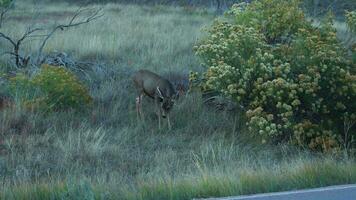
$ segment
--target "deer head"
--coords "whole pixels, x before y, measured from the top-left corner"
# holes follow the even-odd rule
[[[157,89],[157,94],[160,99],[161,99],[160,104],[160,111],[162,115],[163,118],[167,118],[166,117],[169,113],[173,106],[175,102],[176,97],[177,99],[178,94],[176,93],[173,95],[172,96],[168,95],[162,95],[164,94],[158,86]]]

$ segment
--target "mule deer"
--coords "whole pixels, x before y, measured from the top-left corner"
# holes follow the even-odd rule
[[[161,117],[167,118],[168,126],[171,130],[171,125],[169,115],[169,113],[173,106],[176,98],[177,94],[172,84],[166,79],[150,71],[146,70],[138,70],[133,76],[133,80],[136,88],[138,92],[138,96],[136,99],[136,107],[137,117],[143,119],[142,106],[142,98],[144,94],[151,98],[155,100],[155,108],[158,119],[159,125],[159,129],[161,129]]]

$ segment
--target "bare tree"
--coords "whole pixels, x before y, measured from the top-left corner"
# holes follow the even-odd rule
[[[53,36],[55,32],[68,29],[72,27],[79,26],[83,24],[89,23],[103,16],[102,9],[87,8],[79,7],[74,14],[67,23],[58,24],[51,28],[40,27],[36,27],[36,25],[29,25],[26,30],[21,36],[20,38],[16,38],[1,31],[6,15],[11,8],[13,4],[12,3],[3,8],[0,14],[0,38],[8,42],[12,46],[12,50],[4,52],[0,55],[10,55],[12,59],[14,59],[17,68],[22,68],[26,67],[29,63],[31,56],[29,55],[24,55],[21,51],[21,46],[23,42],[32,38],[42,38],[36,55],[37,59],[34,59],[33,64],[37,66],[44,63],[43,50],[49,39]]]
[[[29,27],[25,33],[18,39],[14,39],[9,36],[4,34],[5,33],[0,32],[0,38],[2,38],[8,41],[13,47],[13,51],[7,52],[2,53],[4,54],[8,54],[14,57],[15,59],[15,63],[17,67],[26,67],[30,59],[30,56],[24,56],[20,55],[20,49],[21,45],[27,38],[31,37],[34,33],[43,30],[40,28],[33,28]]]

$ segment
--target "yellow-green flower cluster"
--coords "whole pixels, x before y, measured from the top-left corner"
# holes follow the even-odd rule
[[[88,91],[83,84],[79,82],[75,75],[63,67],[52,66],[48,65],[43,65],[40,73],[33,78],[32,81],[35,86],[39,87],[46,97],[45,100],[47,104],[54,110],[63,109],[74,108],[72,109],[82,108],[88,105],[93,101]]]
[[[326,130],[322,130],[317,124],[313,124],[310,120],[305,120],[295,125],[294,124],[293,129],[294,137],[292,143],[302,146],[306,144],[308,145],[307,147],[313,150],[321,151],[326,152],[337,150],[339,147],[338,141],[335,134],[334,135],[332,131]]]
[[[24,104],[26,108],[45,110],[76,109],[83,108],[89,105],[93,101],[87,89],[76,77],[76,76],[63,67],[52,66],[48,65],[43,65],[40,72],[38,74],[31,78],[23,74],[18,74],[14,77],[10,79],[10,87],[14,93],[29,93],[37,96],[27,96],[24,100]]]
[[[336,32],[330,21],[325,21],[320,28],[316,29],[306,20],[296,1],[268,0],[260,0],[248,5],[242,9],[241,6],[234,6],[229,14],[237,20],[232,23],[215,21],[208,34],[195,49],[197,54],[202,60],[207,69],[201,79],[205,89],[214,90],[234,100],[245,108],[248,121],[247,125],[251,131],[263,137],[263,141],[269,140],[277,142],[286,141],[315,150],[328,151],[339,146],[340,138],[344,130],[343,124],[345,119],[351,120],[356,118],[356,76],[353,71],[355,64],[347,55],[346,51],[338,41],[336,37]],[[356,137],[356,131],[353,126],[353,137]]]
[[[345,17],[346,15],[346,20],[348,27],[350,30],[350,31],[355,33],[356,31],[356,11],[349,11],[351,12],[346,12]]]
[[[203,82],[201,78],[201,77],[198,72],[190,71],[189,76],[189,91],[191,91],[197,89],[202,89],[202,86]]]
[[[234,16],[236,24],[248,26],[253,27],[263,33],[267,39],[268,43],[274,43],[280,41],[285,40],[299,28],[305,26],[306,21],[303,13],[299,6],[300,0],[291,0],[287,1],[283,0],[263,0],[261,1],[254,1],[248,5],[244,4],[240,4],[233,6],[229,14]]]
[[[209,37],[202,41],[200,45],[194,47],[197,55],[201,57],[205,65],[210,66],[215,66],[219,65],[223,63],[230,65],[238,65],[243,64],[244,61],[248,59],[255,54],[256,49],[263,47],[264,43],[264,39],[263,35],[253,28],[239,25],[233,25],[226,22],[215,21],[212,27],[209,31],[210,35]]]

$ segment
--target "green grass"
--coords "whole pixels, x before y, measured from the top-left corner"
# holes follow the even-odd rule
[[[169,176],[146,175],[135,182],[133,187],[129,187],[115,183],[95,184],[91,184],[89,180],[83,179],[80,181],[74,182],[70,180],[65,182],[50,182],[31,184],[22,184],[14,188],[6,189],[3,194],[2,198],[17,199],[61,199],[64,197],[66,199],[150,199],[154,200],[161,199],[175,199],[180,200],[196,198],[206,198],[216,196],[227,196],[280,191],[326,186],[336,184],[354,183],[356,179],[356,168],[353,162],[337,162],[333,160],[324,159],[317,161],[299,160],[269,168],[265,166],[261,166],[256,169],[236,167],[235,169],[230,169],[220,170],[213,172],[211,170],[201,169],[196,172],[173,178]]]
[[[245,130],[243,114],[238,112],[216,111],[213,107],[204,105],[200,93],[191,93],[179,99],[172,112],[173,129],[169,131],[166,126],[160,131],[153,109],[153,101],[144,99],[145,122],[137,122],[135,110],[135,93],[129,77],[132,71],[141,68],[150,69],[162,74],[169,72],[184,74],[190,70],[200,70],[199,62],[192,52],[193,45],[202,34],[201,28],[211,23],[214,17],[213,13],[200,10],[186,12],[182,7],[144,6],[109,4],[104,6],[105,16],[97,21],[71,30],[59,32],[51,39],[46,48],[46,52],[54,51],[67,52],[80,61],[104,62],[112,71],[111,75],[91,74],[86,82],[94,99],[94,106],[84,113],[78,113],[70,111],[51,113],[37,113],[17,106],[14,110],[0,110],[0,199],[185,199],[246,194],[316,187],[337,184],[356,183],[356,162],[351,158],[343,158],[339,155],[320,155],[283,145],[276,146],[262,145]],[[28,25],[29,21],[34,20],[47,25],[56,20],[61,21],[69,18],[77,7],[66,4],[38,4],[40,15],[34,19],[27,19],[36,12],[36,7],[25,1],[16,5],[16,9],[4,31],[16,35]],[[25,53],[33,53],[37,40],[25,43]],[[21,94],[15,98],[16,105],[20,104]],[[1,60],[5,62],[7,58],[2,56]]]

